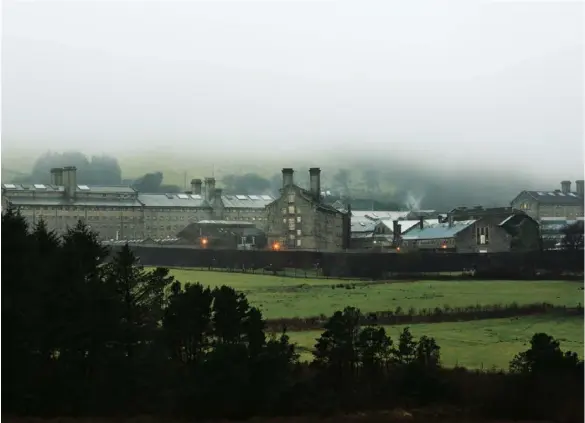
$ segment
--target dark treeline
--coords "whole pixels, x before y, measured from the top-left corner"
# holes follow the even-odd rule
[[[148,173],[135,180],[122,179],[122,171],[117,159],[111,156],[105,155],[88,157],[80,152],[73,151],[61,153],[48,152],[40,156],[35,162],[30,174],[21,174],[13,178],[10,182],[27,184],[40,183],[50,184],[50,169],[58,167],[73,166],[77,167],[77,183],[89,185],[118,185],[131,186],[141,192],[154,193],[163,192],[167,193],[182,192],[181,187],[163,183],[163,174],[157,171]]]
[[[2,296],[3,348],[2,397],[3,414],[62,416],[130,415],[147,414],[196,418],[243,418],[254,415],[293,415],[436,405],[453,406],[473,415],[582,421],[583,364],[574,353],[561,351],[557,341],[544,334],[535,334],[528,349],[511,358],[510,372],[479,372],[441,368],[440,347],[431,336],[414,339],[407,328],[393,341],[381,326],[365,325],[358,310],[349,307],[330,316],[316,345],[312,364],[301,363],[284,330],[278,336],[268,335],[261,312],[249,304],[245,296],[228,287],[209,289],[199,284],[182,286],[163,268],[145,272],[129,247],[123,248],[107,263],[108,252],[82,222],[58,239],[42,222],[32,229],[18,213],[9,209],[2,217]]]

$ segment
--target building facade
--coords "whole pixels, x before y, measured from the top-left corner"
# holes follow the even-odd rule
[[[326,251],[336,251],[348,249],[350,241],[350,215],[323,203],[321,199],[320,182],[320,168],[310,168],[310,190],[305,190],[294,184],[293,178],[294,170],[290,168],[282,169],[283,185],[280,197],[269,204],[266,208],[267,223],[266,228],[268,243],[275,248]]]
[[[30,225],[34,225],[43,219],[49,228],[60,235],[81,220],[98,233],[102,240],[132,240],[149,238],[158,239],[175,237],[179,231],[190,223],[213,219],[246,221],[253,222],[262,229],[266,224],[265,206],[275,199],[268,195],[240,195],[230,196],[222,195],[222,190],[215,187],[215,178],[206,178],[204,186],[199,178],[191,181],[191,192],[174,194],[156,193],[140,193],[129,187],[123,186],[90,186],[77,184],[76,167],[51,169],[51,184],[34,184],[30,185],[2,184],[2,202],[3,208],[10,206],[18,209]]]
[[[423,250],[441,251],[463,253],[491,253],[517,251],[534,251],[540,249],[540,237],[538,223],[529,216],[523,213],[513,213],[503,216],[498,213],[491,214],[484,213],[483,216],[467,220],[454,220],[452,215],[438,223],[426,225],[416,225],[405,234],[400,236],[400,246],[404,251]]]
[[[576,191],[572,191],[570,181],[561,181],[561,189],[550,191],[523,191],[511,201],[511,207],[522,210],[538,221],[544,218],[563,217],[569,220],[573,220],[584,216],[584,181],[579,179],[576,183]]]

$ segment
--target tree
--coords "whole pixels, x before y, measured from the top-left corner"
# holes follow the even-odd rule
[[[440,348],[437,344],[434,338],[422,336],[419,340],[416,346],[416,363],[425,368],[436,368],[440,366]]]
[[[164,337],[172,359],[187,363],[199,362],[210,347],[210,338],[212,334],[211,306],[213,298],[210,288],[205,288],[200,284],[188,284],[182,289],[180,283],[176,281],[172,284],[168,307],[165,310],[163,321]]]
[[[552,337],[544,333],[536,333],[531,340],[529,349],[516,355],[510,363],[510,371],[514,373],[527,374],[542,374],[575,370],[582,366],[577,354],[573,352],[563,352],[560,348],[559,342]]]
[[[417,355],[417,344],[412,335],[408,327],[405,327],[400,335],[398,345],[393,351],[397,363],[403,365],[408,365],[416,361]]]
[[[222,182],[225,188],[224,189],[225,193],[234,195],[239,194],[245,195],[250,194],[260,194],[269,192],[271,189],[271,181],[255,173],[247,173],[243,175],[230,174],[223,177]]]
[[[341,169],[333,176],[334,182],[336,187],[342,191],[343,195],[349,195],[350,193],[349,184],[350,186],[350,171],[346,169]]]
[[[562,229],[563,237],[561,244],[562,248],[566,250],[582,250],[584,247],[584,221],[577,221],[566,226]]]
[[[317,340],[314,353],[315,361],[315,365],[333,370],[340,378],[347,377],[352,375],[359,361],[357,346],[359,341],[360,319],[361,315],[358,309],[351,307],[346,307],[343,312],[337,311],[333,315],[324,326],[325,330]]]
[[[23,183],[50,183],[50,169],[68,166],[75,166],[77,169],[77,181],[79,184],[96,185],[119,185],[121,182],[121,169],[116,158],[107,155],[97,156],[93,156],[90,161],[83,153],[75,151],[59,153],[48,152],[42,155],[35,161],[31,174],[14,180],[14,182]]]
[[[158,268],[147,273],[128,245],[126,243],[106,268],[106,282],[115,290],[120,306],[118,311],[121,342],[125,349],[127,357],[131,359],[136,348],[146,340],[151,340],[154,332],[163,316],[164,296],[165,290],[173,281],[173,277],[169,275],[168,269]]]
[[[380,187],[379,183],[381,176],[379,170],[375,169],[367,169],[363,171],[363,179],[368,191],[371,192],[380,192]]]
[[[357,349],[361,364],[368,372],[371,375],[387,367],[390,363],[392,359],[392,349],[393,341],[386,333],[384,327],[366,327],[361,330],[358,336]]]

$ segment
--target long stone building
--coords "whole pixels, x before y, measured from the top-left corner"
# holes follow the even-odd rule
[[[130,187],[122,186],[90,186],[78,184],[75,166],[51,169],[51,183],[26,185],[16,184],[2,184],[2,205],[3,209],[11,205],[19,210],[32,226],[42,219],[46,222],[48,227],[60,234],[81,220],[99,233],[100,238],[105,240],[118,239],[142,239],[146,238],[159,239],[173,237],[190,223],[206,220],[231,220],[255,222],[259,228],[264,229],[266,222],[265,206],[274,201],[274,197],[269,195],[223,195],[222,190],[216,187],[215,178],[205,178],[205,184],[199,179],[192,180],[190,193],[140,193]]]
[[[516,209],[520,209],[533,218],[537,220],[544,218],[565,218],[570,220],[574,220],[584,216],[584,204],[585,196],[584,189],[585,183],[582,179],[575,182],[576,188],[575,192],[571,188],[571,181],[562,181],[560,189],[553,190],[531,191],[523,191],[516,196],[511,202],[511,206]]]
[[[280,197],[267,205],[266,210],[267,223],[266,228],[267,239],[269,244],[276,248],[325,251],[337,251],[349,248],[350,232],[350,213],[340,211],[322,201],[320,183],[320,168],[310,168],[310,190],[306,190],[294,184],[293,176],[294,170],[286,167],[282,172],[283,183]]]

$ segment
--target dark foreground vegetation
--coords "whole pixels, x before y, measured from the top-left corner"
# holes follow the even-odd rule
[[[341,412],[375,412],[380,409],[439,407],[457,409],[477,418],[542,419],[571,422],[583,420],[583,364],[574,353],[561,351],[558,342],[544,333],[535,334],[528,349],[511,358],[510,372],[482,372],[441,368],[440,347],[431,336],[414,339],[406,328],[397,339],[391,339],[382,327],[365,323],[358,309],[348,308],[329,317],[315,346],[313,363],[302,365],[285,332],[276,337],[266,335],[266,324],[259,310],[249,305],[244,295],[225,286],[211,290],[198,284],[182,286],[164,268],[146,272],[128,247],[123,249],[106,263],[108,252],[87,227],[80,223],[59,239],[41,223],[32,229],[11,209],[2,218],[2,309],[3,335],[2,410],[4,414],[48,416],[87,416],[158,415],[161,420],[176,418],[246,418],[251,416],[332,415]]]
[[[570,316],[583,315],[583,307],[580,305],[576,307],[557,306],[547,303],[521,304],[512,303],[508,304],[479,305],[464,307],[454,307],[446,306],[442,307],[404,310],[400,307],[393,310],[378,312],[371,312],[359,317],[360,325],[398,325],[428,323],[459,322],[475,320],[498,319],[512,317],[530,316],[548,314],[556,316]],[[266,321],[267,328],[272,331],[279,331],[285,328],[290,331],[310,331],[323,329],[329,320],[328,316],[323,315],[314,317],[300,318],[290,318],[270,319]]]

